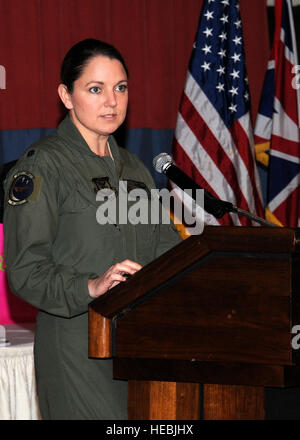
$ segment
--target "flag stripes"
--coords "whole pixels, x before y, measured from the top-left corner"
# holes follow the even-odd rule
[[[216,196],[254,214],[261,216],[263,212],[260,184],[255,161],[253,135],[249,112],[249,95],[245,65],[241,22],[238,1],[221,0],[217,1],[208,0],[204,3],[182,97],[176,126],[173,153],[177,165],[199,184]],[[218,220],[206,214],[206,222],[211,224],[232,225],[244,225],[251,224],[250,219],[233,214],[227,215]]]

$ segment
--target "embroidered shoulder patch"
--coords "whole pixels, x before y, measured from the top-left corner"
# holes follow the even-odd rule
[[[12,205],[20,205],[26,203],[28,200],[35,201],[37,200],[40,190],[41,186],[41,177],[37,176],[25,171],[21,171],[14,175],[9,191],[8,203]]]

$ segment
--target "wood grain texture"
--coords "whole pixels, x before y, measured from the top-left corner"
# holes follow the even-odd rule
[[[265,420],[264,387],[241,386],[218,385],[204,385],[203,390],[203,420]]]
[[[122,318],[117,322],[116,349],[116,357],[124,357],[198,360],[207,361],[257,363],[291,365],[290,332],[290,266],[288,257],[280,259],[275,259],[268,255],[263,258],[226,255],[213,255],[189,272],[182,276]]]
[[[189,382],[205,384],[214,384],[217,380],[219,384],[248,385],[266,387],[273,387],[296,386],[300,386],[300,368],[261,364],[208,362],[165,359],[161,359],[115,358],[113,366],[113,374],[114,378],[124,380],[160,381]]]
[[[128,396],[129,400],[128,411],[128,418],[132,420],[199,420],[199,385],[191,383],[162,382],[140,381],[130,380],[128,384]]]
[[[98,358],[108,358],[112,357],[112,324],[111,320],[104,317],[100,315],[93,310],[90,310],[89,317],[89,334],[88,349],[89,357]]]

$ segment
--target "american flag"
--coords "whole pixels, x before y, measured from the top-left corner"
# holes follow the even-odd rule
[[[192,53],[178,116],[173,146],[173,156],[177,165],[202,187],[218,198],[228,201],[240,208],[259,216],[263,214],[262,201],[259,178],[256,167],[254,152],[253,132],[249,114],[250,100],[244,53],[242,29],[238,0],[206,0],[204,4]],[[219,225],[246,225],[252,223],[245,217],[240,217],[235,214],[227,214],[219,220],[205,212],[205,223]]]
[[[266,215],[267,219],[282,226],[296,227],[300,226],[299,220],[300,214],[299,169],[300,152],[299,131],[299,84],[297,84],[297,55],[295,39],[292,9],[290,0],[276,0],[275,7],[275,17],[276,21],[274,41],[263,88],[259,110],[255,128],[255,137],[257,156],[268,168],[268,185]]]

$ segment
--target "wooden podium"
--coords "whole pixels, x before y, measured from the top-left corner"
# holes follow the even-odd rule
[[[128,419],[162,420],[229,419],[265,419],[264,386],[283,387],[300,385],[300,371],[299,350],[292,348],[293,327],[300,324],[300,258],[298,230],[283,228],[249,227],[206,227],[202,235],[190,237],[145,267],[131,278],[92,302],[89,308],[89,356],[94,357],[114,357],[114,378],[128,380]]]

